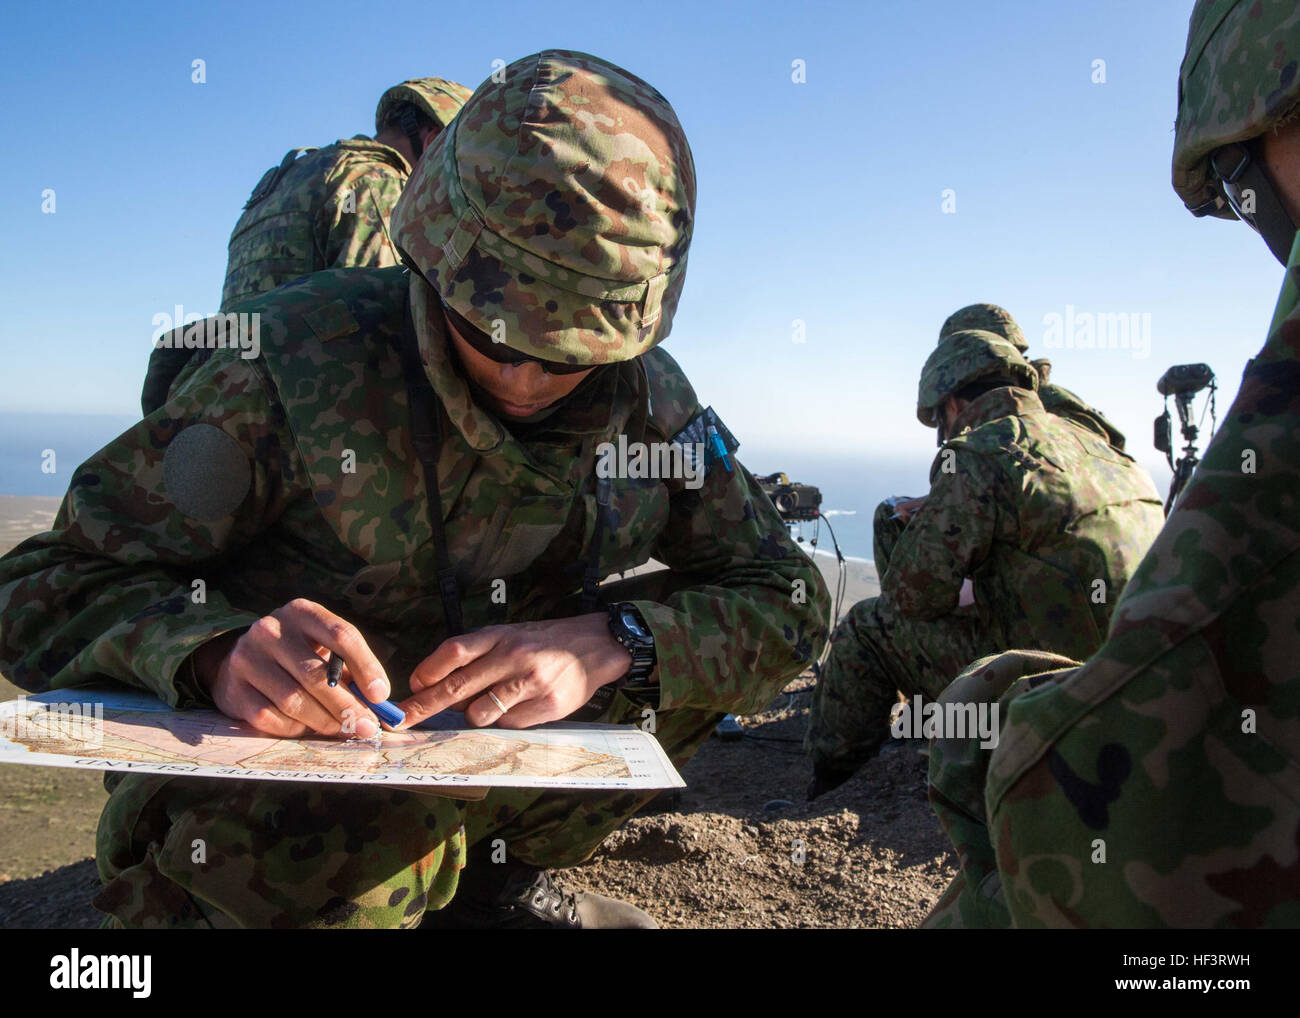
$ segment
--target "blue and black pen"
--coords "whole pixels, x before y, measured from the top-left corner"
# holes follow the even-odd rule
[[[402,723],[405,718],[404,712],[390,701],[371,702],[362,694],[355,681],[350,681],[348,688],[353,694],[370,708],[381,721],[393,728]],[[339,654],[330,653],[327,665],[327,679],[329,687],[336,687],[341,679],[344,662]]]

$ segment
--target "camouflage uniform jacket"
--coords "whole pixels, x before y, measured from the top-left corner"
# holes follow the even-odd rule
[[[1296,666],[1297,621],[1300,617],[1300,532],[1295,505],[1300,486],[1300,316],[1300,243],[1293,250],[1269,339],[1245,372],[1237,398],[1166,525],[1129,584],[1104,645],[1086,666],[1023,678],[1010,693],[1001,740],[991,757],[983,801],[967,808],[986,816],[1012,920],[1018,926],[1203,927],[1294,927],[1300,923],[1300,674]]]
[[[221,310],[306,274],[327,268],[396,266],[399,260],[388,230],[389,217],[411,169],[398,151],[362,135],[296,157],[300,149],[291,150],[280,165],[267,171],[254,189],[231,235]]]
[[[903,531],[882,581],[882,592],[905,615],[933,619],[956,610],[964,578],[971,577],[981,620],[1002,646],[1047,647],[1062,653],[1087,652],[1101,644],[1115,600],[1163,523],[1162,504],[1146,471],[1084,427],[1047,412],[1034,391],[1008,386],[984,394],[966,405],[954,424],[957,435],[942,447],[931,469],[931,491],[924,506]]]
[[[1045,383],[1040,386],[1038,393],[1040,400],[1047,411],[1070,420],[1100,435],[1117,450],[1123,451],[1125,446],[1125,435],[1098,410],[1088,405],[1073,392],[1053,383]]]
[[[262,314],[261,358],[243,360],[238,349],[199,350],[173,385],[168,402],[78,468],[51,532],[32,537],[0,560],[0,666],[19,686],[34,690],[84,683],[99,674],[151,690],[172,704],[202,699],[185,660],[204,640],[244,627],[297,596],[316,600],[359,627],[388,670],[395,697],[408,695],[409,670],[447,635],[422,477],[410,436],[407,396],[395,343],[407,313],[408,273],[396,269],[327,271],[239,306]],[[671,357],[659,350],[592,372],[563,408],[520,439],[475,404],[440,332],[420,347],[443,408],[439,481],[450,556],[459,574],[465,627],[573,615],[595,522],[595,445],[623,433],[656,442],[677,429],[699,409],[693,390]],[[817,654],[825,637],[830,598],[817,568],[794,544],[770,502],[738,462],[730,473],[715,460],[697,491],[680,479],[616,479],[599,563],[606,576],[657,557],[682,581],[659,601],[635,601],[657,640],[659,707],[751,712],[760,709]]]

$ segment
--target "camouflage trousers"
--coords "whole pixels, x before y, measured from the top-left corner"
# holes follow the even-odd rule
[[[958,857],[959,872],[924,921],[923,928],[1006,928],[1012,925],[985,814],[985,788],[991,747],[983,748],[978,737],[963,739],[932,739],[929,758],[929,800]],[[1019,696],[1078,663],[1048,652],[1011,651],[978,659],[953,680],[939,699],[941,703],[979,704],[999,702],[999,727],[1004,729],[1008,706]]]
[[[944,698],[963,702],[1000,701],[1001,739],[991,751],[968,740],[934,740],[930,746],[930,800],[959,857],[961,870],[923,924],[926,928],[1053,927],[1112,928],[1296,928],[1300,920],[1300,771],[1295,752],[1300,684],[1294,667],[1296,618],[1300,617],[1300,555],[1255,569],[1255,586],[1221,615],[1151,658],[1152,631],[1144,616],[1111,635],[1104,651],[1081,667],[1058,655],[1015,650],[977,662],[948,688]]]
[[[855,603],[833,634],[831,648],[814,691],[805,748],[816,767],[850,772],[875,755],[889,734],[889,714],[901,691],[907,698],[917,694],[935,700],[955,675],[973,660],[999,649],[983,627],[976,607],[968,606],[935,620],[904,617],[889,598],[881,596]]]
[[[103,925],[116,928],[412,928],[453,898],[470,845],[500,839],[509,858],[545,868],[574,866],[590,856],[604,838],[658,793],[654,789],[605,792],[495,789],[480,802],[467,802],[404,790],[285,782],[179,778],[155,775],[128,775],[116,784],[99,822],[96,857],[103,888],[93,905],[109,915]],[[683,764],[708,737],[722,715],[698,710],[667,710],[656,713],[656,736],[675,765]],[[639,724],[643,709],[618,694],[601,721]]]

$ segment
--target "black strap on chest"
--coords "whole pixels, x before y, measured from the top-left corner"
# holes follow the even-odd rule
[[[461,635],[464,631],[463,619],[456,577],[448,555],[438,477],[438,463],[442,442],[440,417],[441,405],[422,364],[410,309],[408,296],[404,313],[404,323],[399,345],[410,413],[412,439],[422,470],[426,495],[426,509],[433,533],[439,590],[444,610],[449,636]]]
[[[422,468],[426,494],[426,504],[434,539],[438,582],[449,634],[453,636],[463,634],[464,626],[457,580],[448,555],[438,478],[437,466],[442,444],[440,417],[441,405],[424,369],[420,356],[408,299],[399,347],[410,412],[412,441]],[[581,609],[584,614],[596,611],[598,589],[603,578],[600,561],[611,497],[612,483],[609,477],[596,477],[597,512],[592,542],[589,549],[582,587]]]
[[[602,577],[600,567],[600,555],[607,523],[612,483],[609,477],[598,477],[596,481],[596,497],[597,503],[596,518],[592,543],[589,549],[587,565],[583,582],[581,605],[581,613],[586,614],[595,612],[597,593]]]

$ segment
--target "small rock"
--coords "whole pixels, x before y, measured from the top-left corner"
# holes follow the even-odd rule
[[[791,807],[795,804],[792,801],[784,799],[773,799],[764,804],[764,810],[768,812],[777,812]]]

